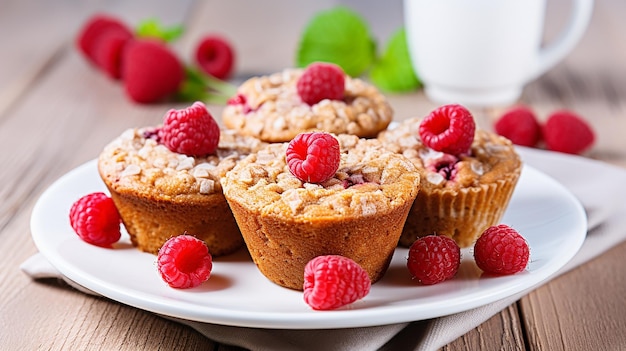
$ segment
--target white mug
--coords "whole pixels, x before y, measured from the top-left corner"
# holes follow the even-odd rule
[[[477,106],[507,105],[513,103],[520,97],[525,84],[541,75],[565,57],[581,38],[587,27],[593,8],[593,0],[572,0],[572,10],[566,26],[559,37],[542,47],[544,17],[546,9],[546,0],[404,0],[404,17],[409,51],[414,69],[424,85],[425,93],[431,100],[442,103],[456,103]]]

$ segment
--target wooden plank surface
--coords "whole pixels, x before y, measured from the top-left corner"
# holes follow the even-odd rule
[[[0,265],[0,350],[49,350],[98,349],[137,350],[202,349],[239,350],[234,347],[214,343],[192,329],[145,312],[101,298],[86,296],[56,281],[33,282],[19,271],[19,264],[37,251],[30,239],[29,220],[32,207],[45,188],[67,171],[95,157],[103,146],[127,127],[157,124],[171,104],[142,106],[133,104],[126,99],[119,83],[111,81],[87,65],[72,46],[77,29],[89,14],[99,11],[112,12],[131,24],[153,15],[168,23],[188,23],[187,33],[175,47],[187,61],[196,41],[203,34],[220,30],[228,32],[240,47],[239,79],[251,75],[279,70],[292,64],[292,53],[299,30],[313,12],[335,3],[330,1],[297,3],[284,0],[263,3],[270,19],[239,9],[250,2],[206,1],[87,1],[4,0],[0,5],[0,46],[18,54],[2,54],[0,73],[0,178],[0,256],[6,264]],[[626,302],[626,288],[615,272],[622,272],[626,244],[621,244],[604,255],[540,288],[444,348],[448,351],[485,349],[586,350],[602,345],[603,349],[626,349]],[[572,108],[588,118],[600,136],[597,146],[588,156],[626,167],[626,58],[625,23],[626,3],[619,0],[597,0],[592,23],[582,42],[564,62],[526,88],[522,102],[532,105],[542,119],[556,108]],[[420,93],[390,96],[398,119],[423,115],[436,106]],[[386,24],[380,24],[381,38],[390,32],[397,20],[399,2],[393,0]],[[482,126],[489,128],[499,110],[482,111]],[[551,2],[553,17],[561,11],[562,2]],[[254,31],[249,28],[263,28],[267,31]],[[557,23],[548,30],[557,31]],[[220,107],[213,110],[219,116]]]

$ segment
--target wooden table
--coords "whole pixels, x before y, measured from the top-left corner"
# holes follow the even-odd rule
[[[20,271],[19,265],[37,251],[30,237],[29,218],[34,204],[42,192],[61,175],[96,156],[104,145],[128,127],[157,124],[172,104],[136,105],[127,99],[119,82],[111,81],[88,65],[75,49],[74,39],[80,25],[94,12],[103,11],[117,15],[131,25],[146,17],[157,17],[168,24],[185,23],[187,32],[173,47],[189,63],[193,47],[201,35],[212,32],[224,33],[233,40],[239,55],[237,73],[239,78],[276,71],[292,65],[296,43],[301,29],[315,11],[335,5],[332,1],[308,2],[271,1],[260,4],[243,1],[88,1],[2,0],[0,6],[0,174],[0,308],[0,350],[68,349],[138,350],[203,349],[233,350],[238,348],[214,343],[192,329],[143,311],[102,298],[87,296],[56,281],[33,281]],[[624,242],[598,258],[543,286],[444,348],[448,350],[507,349],[555,350],[626,349],[626,293],[624,257],[626,246]],[[619,0],[597,0],[591,24],[584,38],[567,59],[525,88],[522,102],[532,107],[542,119],[555,109],[568,108],[577,111],[592,124],[598,135],[597,145],[586,156],[626,167],[626,21],[626,2]],[[366,14],[380,40],[385,40],[391,31],[401,24],[401,2],[347,1],[349,5]],[[423,115],[436,106],[420,92],[389,96],[398,120],[416,115]],[[550,1],[548,35],[557,33],[568,2]],[[480,111],[480,125],[488,129],[499,110]],[[220,106],[211,106],[211,110],[219,116]]]

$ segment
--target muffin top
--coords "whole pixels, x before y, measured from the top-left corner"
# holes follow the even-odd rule
[[[411,118],[400,123],[397,127],[381,132],[378,138],[386,148],[405,156],[415,164],[422,175],[422,190],[443,189],[456,189],[474,187],[499,181],[509,175],[519,173],[521,168],[521,160],[512,143],[507,139],[494,133],[478,129],[475,134],[469,154],[457,156],[433,150],[423,144],[419,137],[418,131],[421,118]]]
[[[351,134],[363,137],[375,137],[379,131],[384,130],[392,120],[392,109],[384,96],[373,86],[357,78],[345,77],[345,91],[343,100],[323,100],[311,106],[301,100],[296,88],[297,82],[305,70],[299,69],[288,69],[268,76],[253,77],[242,84],[238,89],[237,103],[230,103],[223,111],[222,117],[225,127],[239,131],[243,134],[258,137],[262,140],[272,142],[287,142],[301,132],[314,131],[324,131],[336,134]]]
[[[222,180],[226,198],[262,215],[291,218],[296,221],[323,221],[325,217],[330,220],[338,218],[347,219],[386,213],[413,200],[419,191],[420,176],[413,164],[404,157],[386,150],[377,139],[362,139],[352,135],[337,135],[342,153],[339,168],[332,178],[320,184],[316,184],[304,182],[292,175],[286,162],[285,155],[288,143],[271,144],[242,160]]]
[[[235,166],[236,162],[265,145],[261,141],[255,138],[242,136],[232,131],[221,131],[219,145],[214,154],[203,157],[193,157],[173,152],[157,141],[157,127],[140,128],[128,129],[104,148],[99,157],[98,166],[100,174],[107,184],[119,192],[142,194],[159,199],[178,201],[186,201],[192,197],[202,195],[221,194],[222,190],[220,179]]]

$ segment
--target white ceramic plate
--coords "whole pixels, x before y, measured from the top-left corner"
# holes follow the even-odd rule
[[[511,276],[485,277],[475,264],[470,249],[463,249],[461,269],[453,279],[431,286],[422,286],[411,280],[406,265],[407,249],[398,248],[388,271],[384,278],[373,286],[369,295],[353,304],[334,311],[313,311],[303,300],[302,293],[277,286],[266,279],[257,269],[244,250],[229,256],[215,259],[211,278],[199,287],[186,290],[172,289],[162,281],[157,271],[154,255],[140,252],[131,246],[128,235],[124,232],[121,241],[112,249],[96,247],[81,241],[70,227],[68,216],[72,203],[81,196],[94,191],[107,191],[97,172],[95,161],[91,161],[63,176],[44,192],[34,207],[31,219],[32,236],[40,252],[63,274],[80,285],[114,300],[142,309],[173,317],[225,325],[266,328],[307,329],[360,327],[420,320],[452,314],[487,304],[533,287],[551,276],[571,259],[583,243],[586,231],[586,218],[583,208],[571,193],[551,178],[526,165],[503,221],[512,226],[525,236],[531,248],[531,261],[526,271]]]

